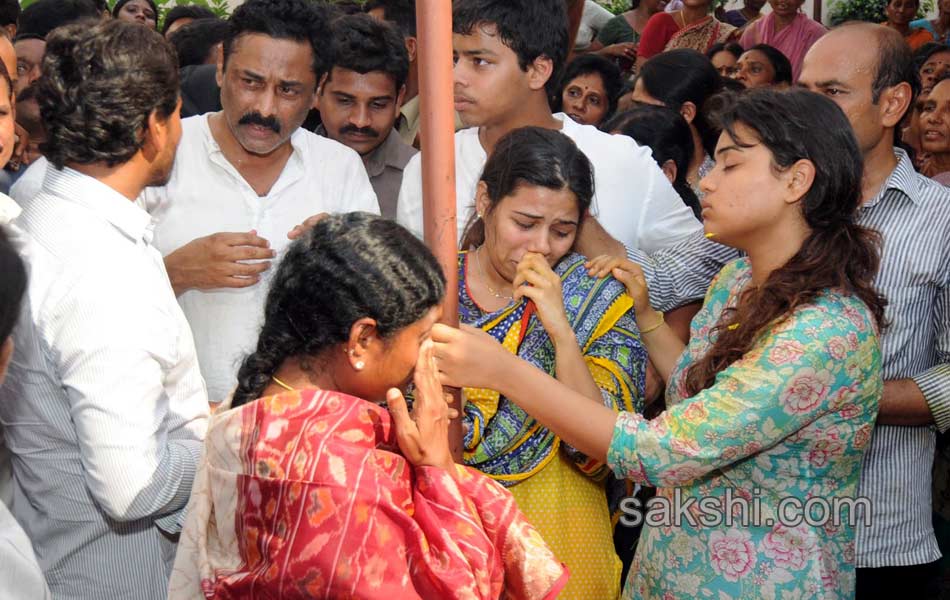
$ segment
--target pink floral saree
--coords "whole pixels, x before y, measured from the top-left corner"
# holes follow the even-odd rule
[[[401,600],[418,598],[461,599],[553,599],[567,581],[567,573],[517,507],[510,493],[491,479],[460,465],[455,476],[435,467],[413,467],[399,454],[389,413],[383,407],[336,392],[307,390],[268,397],[214,416],[206,438],[205,455],[198,470],[169,588],[169,598],[313,598]]]

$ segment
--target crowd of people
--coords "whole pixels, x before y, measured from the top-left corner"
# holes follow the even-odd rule
[[[579,0],[452,0],[458,259],[441,267],[424,241],[419,41],[413,0],[246,0],[226,18],[194,4],[163,11],[151,0],[38,0],[26,7],[0,0],[0,319],[0,596],[13,599],[384,598],[533,599],[690,598],[936,598],[950,591],[942,552],[950,545],[950,181],[950,3],[941,1],[936,20],[918,20],[917,0],[889,0],[886,24],[850,22],[830,29],[803,13],[800,0],[750,0],[727,12],[710,0],[639,0],[618,16]],[[453,454],[449,431],[461,420],[461,454]],[[444,268],[456,269],[458,288],[449,290]]]

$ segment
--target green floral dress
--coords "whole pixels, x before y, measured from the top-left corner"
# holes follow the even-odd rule
[[[862,458],[869,442],[883,388],[880,348],[872,315],[859,299],[829,290],[765,334],[747,354],[718,374],[715,385],[688,399],[684,389],[685,370],[709,350],[714,329],[726,307],[732,306],[752,275],[747,260],[741,259],[726,266],[711,285],[702,310],[693,321],[690,342],[673,373],[667,395],[668,410],[651,422],[632,412],[619,415],[607,460],[614,473],[657,488],[661,504],[647,509],[644,531],[624,591],[624,598],[852,598],[854,593],[854,514],[861,515],[860,502],[855,503]],[[628,519],[639,514],[628,506]]]

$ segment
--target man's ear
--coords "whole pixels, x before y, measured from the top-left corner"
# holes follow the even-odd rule
[[[407,51],[410,63],[412,63],[416,60],[418,49],[418,42],[416,37],[405,37],[405,44]]]
[[[544,89],[547,83],[553,75],[554,70],[553,60],[546,56],[542,55],[534,59],[532,63],[528,65],[527,72],[529,80],[529,85],[532,90],[540,90]]]
[[[687,101],[682,104],[679,112],[687,122],[687,123],[692,124],[697,114],[697,108],[695,104]]]
[[[182,102],[181,98],[179,97],[175,108],[172,114],[167,117],[163,117],[159,116],[157,109],[152,111],[149,115],[147,121],[147,127],[144,133],[143,145],[142,150],[146,157],[150,162],[163,151],[166,145],[172,143],[172,136],[171,131],[173,119],[180,119],[180,113]]]
[[[396,112],[398,113],[403,105],[405,99],[406,89],[407,89],[405,83],[399,90],[397,95],[396,102]]]
[[[879,101],[879,105],[881,113],[881,121],[884,126],[890,128],[897,127],[907,113],[911,106],[912,93],[912,89],[909,83],[905,82],[901,83],[886,89],[882,93]]]

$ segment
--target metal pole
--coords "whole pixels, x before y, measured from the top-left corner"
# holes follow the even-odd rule
[[[450,0],[416,0],[417,37],[419,50],[420,126],[423,193],[424,237],[443,269],[448,284],[441,322],[458,327],[458,308],[457,227],[455,178],[453,76],[452,43],[452,8]],[[462,458],[462,438],[461,419],[455,419],[449,433],[452,452],[458,462]],[[452,406],[461,413],[460,396],[456,392]]]

